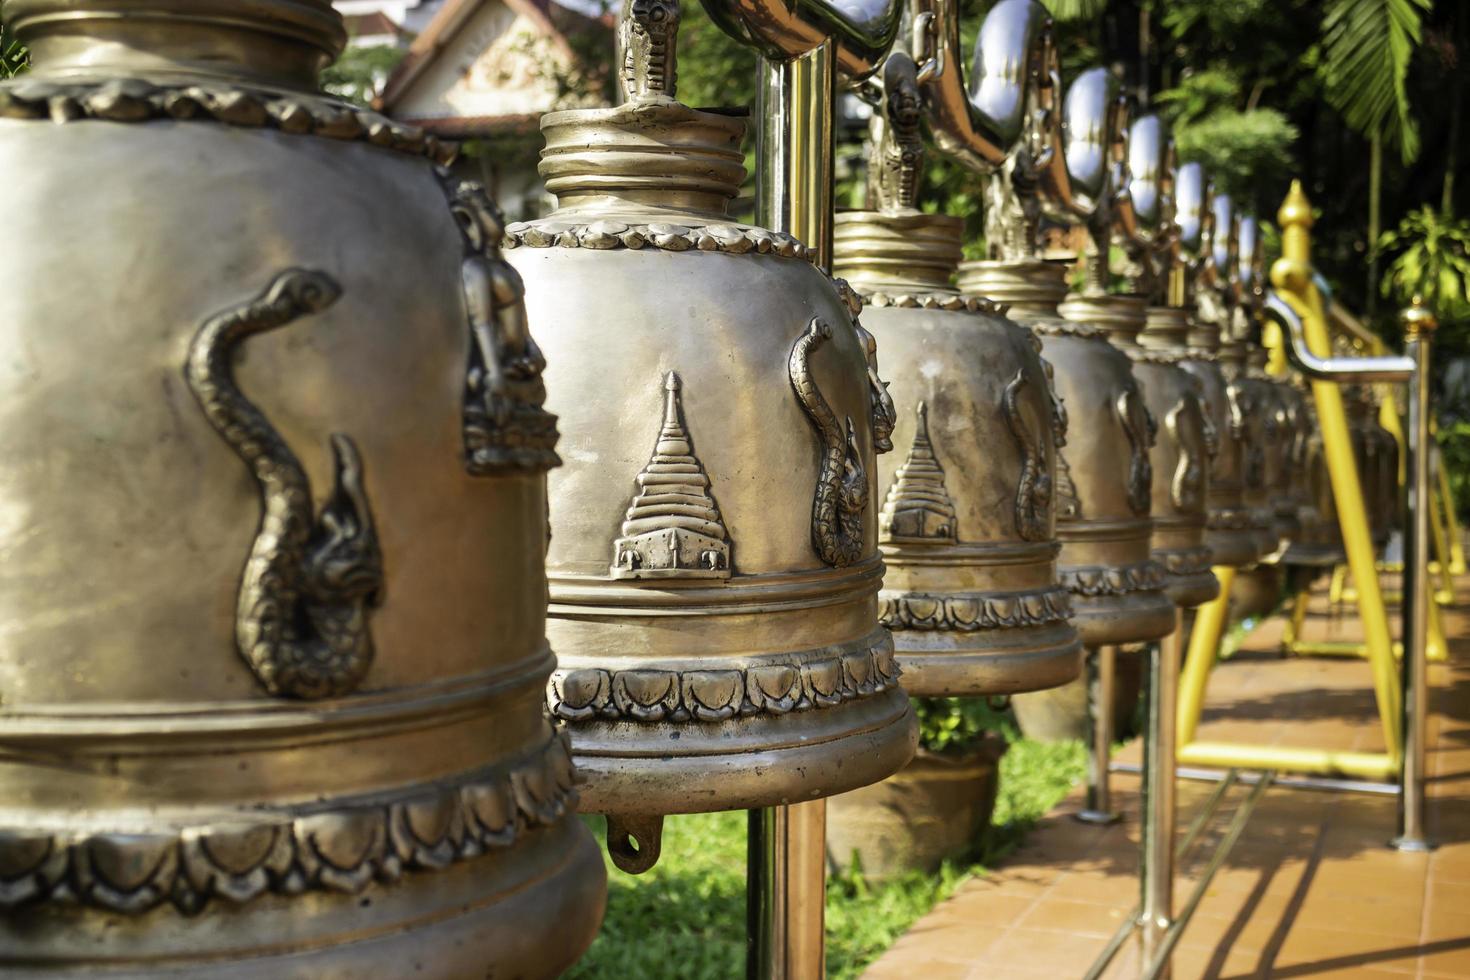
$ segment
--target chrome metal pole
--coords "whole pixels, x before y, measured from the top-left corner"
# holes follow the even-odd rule
[[[830,272],[832,259],[835,87],[834,43],[830,37],[811,52],[789,61],[762,60],[757,118],[757,219],[767,228],[796,236],[812,250],[819,266]],[[817,980],[824,976],[825,835],[826,801],[821,800],[749,812],[747,885],[747,977],[751,980]]]
[[[1176,823],[1176,703],[1184,640],[1181,612],[1175,611],[1175,630],[1154,647],[1150,653],[1147,719],[1144,747],[1140,939],[1143,962],[1153,961],[1160,950],[1173,920],[1174,842]],[[1169,977],[1167,962],[1159,976]]]
[[[814,980],[824,975],[825,834],[826,800],[748,811],[747,941],[746,980]]]
[[[1112,745],[1115,737],[1112,706],[1115,699],[1117,647],[1106,645],[1089,652],[1086,662],[1087,703],[1092,742],[1087,772],[1087,786],[1085,807],[1074,815],[1082,822],[1105,825],[1116,822],[1121,817],[1112,809],[1109,777]]]
[[[1408,518],[1405,529],[1405,557],[1403,575],[1404,654],[1401,661],[1403,696],[1403,756],[1400,780],[1398,832],[1391,844],[1401,851],[1425,851],[1431,848],[1425,832],[1425,779],[1428,700],[1427,665],[1430,589],[1428,578],[1431,497],[1429,491],[1430,429],[1429,375],[1433,332],[1436,326],[1433,315],[1416,302],[1401,314],[1406,339],[1406,352],[1416,366],[1408,384]]]

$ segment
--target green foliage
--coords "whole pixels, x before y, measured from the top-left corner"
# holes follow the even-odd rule
[[[666,817],[660,863],[642,876],[628,876],[609,865],[609,903],[603,927],[587,956],[566,975],[573,980],[724,980],[744,974],[746,821],[743,811]],[[979,862],[950,862],[934,875],[914,873],[878,885],[852,874],[830,879],[826,908],[827,970],[833,980],[854,979],[907,929],[966,880],[985,871]],[[986,858],[1012,850],[1036,822],[1074,786],[1085,771],[1086,751],[1080,742],[1045,745],[1021,739],[1001,760],[994,838],[1001,846]],[[601,819],[585,818],[601,842],[604,835]]]
[[[1440,426],[1437,436],[1441,448],[1443,461],[1450,485],[1450,491],[1456,512],[1462,523],[1470,519],[1470,422],[1458,421]]]
[[[13,77],[28,68],[28,54],[26,49],[3,22],[4,2],[0,0],[0,79]]]
[[[963,751],[974,745],[990,732],[1015,733],[1015,726],[1006,714],[993,708],[984,698],[912,698],[912,702],[918,720],[920,746],[929,752]]]
[[[1383,296],[1397,299],[1400,304],[1408,304],[1417,295],[1445,326],[1470,321],[1470,222],[1443,215],[1434,209],[1426,206],[1407,214],[1395,230],[1383,234],[1378,241],[1379,251],[1394,257],[1386,270],[1380,287]]]
[[[1066,22],[1089,20],[1095,18],[1106,8],[1108,0],[1042,0],[1043,4],[1057,21]]]
[[[330,66],[323,71],[320,80],[324,90],[343,99],[364,106],[370,105],[393,70],[405,56],[406,51],[396,47],[383,45],[378,46],[350,47]]]
[[[1240,201],[1249,201],[1259,186],[1263,174],[1289,173],[1293,164],[1292,147],[1299,135],[1295,126],[1275,108],[1240,108],[1244,96],[1239,78],[1230,69],[1218,66],[1187,74],[1177,87],[1158,93],[1155,102],[1170,120],[1181,160],[1202,162],[1218,187]]]
[[[1323,55],[1320,69],[1327,101],[1340,112],[1348,125],[1366,137],[1381,133],[1387,146],[1396,147],[1403,162],[1410,162],[1418,155],[1419,137],[1410,106],[1406,82],[1410,60],[1421,39],[1421,14],[1432,9],[1432,0],[1331,0],[1323,24]]]
[[[1165,5],[1160,13],[1162,25],[1176,37],[1182,37],[1195,30],[1201,30],[1217,36],[1229,36],[1248,29],[1258,21],[1267,6],[1268,0],[1213,0],[1201,3],[1176,0]]]

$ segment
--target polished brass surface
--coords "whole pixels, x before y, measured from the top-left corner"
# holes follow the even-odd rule
[[[1224,231],[1226,260],[1218,263],[1214,241],[1216,216],[1208,180],[1198,163],[1180,165],[1174,179],[1178,236],[1177,260],[1171,275],[1170,308],[1180,311],[1152,318],[1142,337],[1143,346],[1183,354],[1182,366],[1201,380],[1209,412],[1219,434],[1219,450],[1210,469],[1205,541],[1214,555],[1216,565],[1247,566],[1272,550],[1268,514],[1247,500],[1247,474],[1258,469],[1255,461],[1261,451],[1260,442],[1251,442],[1252,419],[1245,390],[1240,387],[1232,353],[1221,362],[1222,332],[1232,318],[1234,262],[1230,260],[1229,228]],[[1263,472],[1251,481],[1264,479]]]
[[[1137,341],[1151,314],[1142,295],[1070,296],[1059,309],[1068,319],[1095,324],[1106,331],[1111,343],[1129,357],[1149,414],[1160,421],[1158,438],[1152,451],[1151,516],[1152,523],[1151,554],[1166,572],[1164,590],[1178,606],[1195,607],[1216,597],[1219,587],[1212,570],[1212,554],[1205,542],[1206,506],[1211,460],[1218,450],[1219,436],[1207,407],[1202,380],[1184,369],[1182,353],[1145,349]]]
[[[1049,14],[1037,0],[1001,0],[988,11],[977,38],[968,85],[965,71],[967,53],[962,48],[959,22],[960,4],[952,0],[914,0],[912,9],[915,32],[914,55],[920,66],[919,76],[928,132],[938,149],[978,173],[1002,168],[1034,112],[1052,108],[1061,87],[1053,72],[1057,57],[1051,39]]]
[[[1156,432],[1127,356],[1108,343],[1102,329],[1064,319],[1056,310],[1066,293],[1063,269],[1034,260],[962,262],[959,275],[959,288],[1010,304],[1010,316],[1041,336],[1043,358],[1053,369],[1055,390],[1067,418],[1066,440],[1057,453],[1057,535],[1063,546],[1058,561],[1060,578],[1073,593],[1074,622],[1086,646],[1143,641],[1164,636],[1173,625],[1173,604],[1163,592],[1167,576],[1150,552],[1152,466],[1149,456]]]
[[[0,201],[16,239],[0,268],[12,369],[3,385],[7,443],[0,469],[7,579],[0,663],[0,972],[161,977],[557,976],[587,948],[601,918],[606,876],[590,836],[572,814],[576,798],[567,744],[544,717],[544,686],[554,664],[544,636],[545,471],[555,463],[556,422],[541,406],[541,356],[527,330],[518,279],[499,256],[500,222],[484,191],[437,168],[453,148],[314,91],[316,73],[346,41],[340,18],[325,0],[237,3],[220,0],[25,0],[4,5],[9,23],[32,48],[33,72],[0,86]]]
[[[878,341],[898,420],[893,439],[897,450],[879,462],[879,487],[885,489],[878,530],[886,567],[881,603],[883,621],[892,631],[907,690],[925,696],[970,696],[1007,693],[1056,686],[1078,676],[1081,650],[1076,632],[1068,622],[1071,596],[1057,582],[1054,483],[1055,411],[1036,336],[1005,318],[989,300],[963,295],[949,284],[961,257],[962,220],[914,209],[921,158],[914,62],[896,52],[886,64],[869,175],[876,210],[839,213],[835,268],[870,304],[862,319]]]
[[[1018,139],[998,166],[983,166],[966,154],[956,156],[961,163],[987,174],[985,222],[989,259],[960,264],[959,290],[1009,305],[1010,317],[1038,334],[1058,402],[1055,495],[1060,578],[1073,595],[1073,622],[1086,647],[1156,639],[1172,628],[1173,606],[1163,591],[1164,569],[1150,557],[1151,450],[1157,432],[1146,406],[1127,357],[1110,345],[1099,328],[1067,321],[1056,309],[1066,293],[1065,272],[1036,258],[1043,187],[1053,203],[1081,215],[1103,207],[1113,194],[1114,171],[1105,167],[1125,120],[1103,84],[1101,97],[1074,101],[1064,133],[1059,111],[1026,113]],[[1011,32],[1012,45],[978,49],[974,77],[1007,77],[1002,55],[1040,57],[1046,73],[1017,94],[1030,109],[1060,109],[1060,83],[1052,69],[1055,56],[1047,40],[1036,55],[1034,35],[1018,28]],[[1095,166],[1084,175],[1069,172],[1065,158],[1069,138],[1082,152],[1078,158]],[[930,126],[945,126],[946,114],[930,112]],[[1100,176],[1096,188],[1073,176]],[[1077,428],[1067,435],[1068,412]]]
[[[552,713],[568,725],[587,809],[610,814],[618,863],[638,871],[656,823],[635,834],[623,817],[767,806],[813,799],[880,779],[899,768],[914,752],[914,724],[887,630],[879,624],[878,455],[890,449],[894,410],[878,374],[872,337],[857,323],[855,299],[809,262],[806,248],[792,236],[730,221],[726,209],[743,177],[739,142],[745,121],[733,113],[690,110],[664,89],[613,108],[556,112],[544,116],[541,171],[560,206],[547,218],[508,228],[509,258],[526,280],[527,307],[547,356],[548,406],[560,416],[565,465],[550,475],[549,633],[560,663],[549,690]]]

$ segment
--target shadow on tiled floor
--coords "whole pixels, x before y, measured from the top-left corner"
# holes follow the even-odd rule
[[[1444,611],[1452,661],[1431,666],[1429,830],[1439,847],[1430,854],[1400,853],[1385,846],[1396,826],[1394,797],[1273,787],[1264,796],[1238,845],[1210,885],[1176,952],[1173,975],[1180,980],[1197,978],[1390,977],[1470,978],[1470,579],[1457,583],[1466,607]],[[949,978],[1062,978],[1081,977],[1137,901],[1138,778],[1120,772],[1113,775],[1115,799],[1126,819],[1110,828],[1091,827],[1074,821],[1081,791],[1066,799],[994,874],[968,884],[919,922],[866,973],[867,980],[945,980]],[[1382,751],[1383,741],[1364,660],[1279,658],[1276,649],[1282,624],[1279,617],[1265,622],[1213,676],[1199,738]],[[1182,902],[1247,788],[1239,785],[1228,795],[1222,815],[1181,865],[1176,899]],[[1308,618],[1305,637],[1356,639],[1353,617],[1330,611],[1319,596]],[[1214,785],[1184,779],[1178,784],[1181,833]],[[1117,978],[1137,976],[1138,952],[1130,940],[1106,976]],[[1120,761],[1138,761],[1137,743],[1121,754]]]

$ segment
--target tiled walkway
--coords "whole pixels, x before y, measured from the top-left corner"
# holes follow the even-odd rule
[[[1445,628],[1451,639],[1451,663],[1431,665],[1429,830],[1439,847],[1430,854],[1399,853],[1384,846],[1396,827],[1394,797],[1273,787],[1266,793],[1229,860],[1212,882],[1176,953],[1174,976],[1182,980],[1204,977],[1470,977],[1470,584],[1469,580],[1458,583],[1463,609],[1446,611]],[[1107,828],[1085,826],[1072,819],[1081,797],[1074,792],[991,877],[971,882],[918,923],[866,973],[868,980],[1080,978],[1137,900],[1138,778],[1115,772],[1112,785],[1125,821]],[[1382,750],[1382,740],[1364,660],[1277,658],[1280,619],[1266,622],[1213,677],[1199,738]],[[1222,815],[1181,866],[1175,904],[1183,901],[1229,818]],[[1347,637],[1356,625],[1349,617],[1327,616],[1325,602],[1317,601],[1307,623],[1307,638]],[[1214,785],[1182,779],[1179,785],[1181,833]],[[1129,941],[1107,976],[1137,976],[1137,945]],[[1222,809],[1228,814],[1249,789],[1236,786]],[[1137,762],[1137,743],[1119,757]]]

